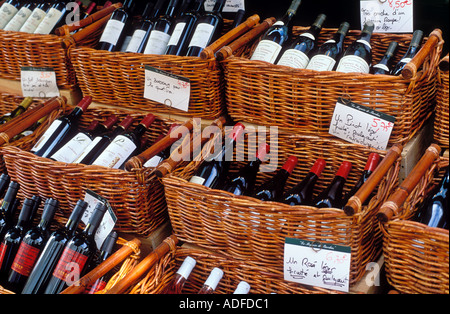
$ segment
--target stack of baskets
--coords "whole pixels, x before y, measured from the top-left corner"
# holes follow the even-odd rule
[[[438,82],[436,96],[436,110],[434,128],[434,138],[435,142],[439,144],[443,148],[449,148],[449,64],[449,56],[448,54],[441,60],[438,73]]]

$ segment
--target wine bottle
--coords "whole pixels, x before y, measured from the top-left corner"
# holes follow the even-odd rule
[[[310,26],[309,30],[300,35],[284,52],[281,57],[277,63],[279,65],[288,66],[293,68],[302,69],[306,68],[310,60],[311,56],[315,50],[317,45],[317,41],[319,34],[326,19],[326,15],[320,14],[316,19],[314,23]]]
[[[5,235],[0,245],[0,281],[4,281],[7,276],[20,245],[25,232],[25,228],[31,216],[31,212],[34,201],[30,197],[24,200],[18,219],[17,224],[13,227],[8,230]]]
[[[30,198],[33,202],[32,208],[31,209],[30,218],[27,225],[25,226],[25,230],[27,231],[31,229],[33,225],[34,221],[35,218],[39,208],[40,207],[42,202],[42,198],[38,195],[34,195]]]
[[[26,111],[31,104],[33,100],[31,97],[25,97],[21,103],[12,111],[4,115],[0,118],[0,124],[2,124],[6,123]]]
[[[99,256],[93,264],[95,264],[90,267],[93,268],[99,265],[107,259],[112,254],[114,246],[118,238],[118,232],[112,231],[107,237],[104,241],[101,247]],[[108,281],[112,275],[112,272],[110,272],[97,279],[91,286],[86,289],[88,294],[94,294],[102,290],[106,287]]]
[[[97,250],[94,237],[106,211],[106,206],[102,203],[98,203],[84,230],[73,237],[68,241],[56,266],[45,290],[43,294],[58,294],[77,280],[82,276]]]
[[[237,11],[232,24],[231,29],[233,29],[240,25],[244,20],[244,19],[246,12],[244,9],[240,9]]]
[[[143,53],[146,47],[150,34],[155,22],[160,18],[161,14],[164,10],[166,4],[166,0],[158,0],[154,7],[151,15],[147,21],[143,21],[143,25],[139,31],[136,35],[140,43],[136,51],[135,52],[135,47],[128,52],[134,52]]]
[[[233,132],[226,137],[222,148],[216,151],[216,150],[205,160],[201,164],[194,175],[191,177],[190,182],[200,184],[213,189],[219,188],[219,186],[226,177],[230,166],[230,156],[232,156],[236,142],[240,139],[243,134],[245,128],[243,124],[238,123],[233,127]]]
[[[16,0],[6,0],[2,5],[0,8],[0,29],[4,29],[4,28],[7,24],[16,14],[19,10],[21,6],[20,2]]]
[[[310,205],[312,200],[313,192],[315,185],[323,170],[326,164],[325,160],[318,158],[312,167],[309,172],[303,180],[284,194],[280,200],[280,202],[293,206],[298,205]]]
[[[86,130],[83,130],[73,137],[63,146],[53,154],[51,156],[52,159],[68,163],[73,163],[83,152],[92,142],[97,136],[101,136],[107,132],[117,121],[118,119],[115,115],[111,115],[104,123],[100,123],[95,119]]]
[[[443,178],[438,185],[430,194],[419,208],[416,220],[430,227],[449,229],[449,209],[448,198],[449,176],[449,170],[448,167]]]
[[[398,42],[392,41],[389,45],[385,53],[380,61],[372,67],[372,74],[378,75],[382,74],[385,75],[389,75],[392,68],[392,63],[398,46]]]
[[[34,33],[34,32],[42,21],[46,15],[50,7],[50,3],[44,0],[41,0],[37,6],[34,9],[31,14],[25,22],[21,27],[19,31],[21,32],[30,33]]]
[[[199,294],[213,294],[215,291],[218,285],[224,274],[224,272],[220,269],[216,267],[211,272],[209,276],[198,293]]]
[[[187,52],[188,45],[192,37],[193,31],[196,24],[199,18],[203,12],[204,4],[205,0],[194,0],[191,6],[188,11],[184,13],[176,20],[174,29],[171,36],[170,40],[169,40],[165,54],[170,55],[184,56]]]
[[[342,204],[343,190],[345,184],[349,173],[351,171],[352,165],[350,162],[344,161],[341,165],[333,180],[327,187],[327,188],[320,193],[313,202],[313,206],[320,208],[342,208]]]
[[[49,227],[58,206],[58,201],[50,198],[45,202],[41,219],[39,225],[29,230],[24,236],[20,246],[12,264],[11,269],[8,276],[8,280],[6,286],[11,290],[15,292],[20,292],[25,284],[41,252],[45,245],[49,235]]]
[[[0,199],[3,199],[3,197],[7,189],[11,179],[9,175],[6,173],[2,173],[0,176]]]
[[[131,19],[131,13],[135,4],[133,0],[125,0],[122,7],[118,8],[113,12],[104,29],[100,38],[97,48],[98,50],[117,51],[121,47],[126,33],[127,27],[130,23]]]
[[[84,200],[78,200],[71,213],[64,227],[58,229],[51,233],[51,234],[28,278],[21,293],[24,294],[42,294],[44,291],[49,281],[59,259],[67,242],[74,236],[82,216],[88,205]]]
[[[344,47],[344,41],[349,29],[349,23],[343,21],[340,25],[337,31],[330,40],[327,41],[320,46],[315,54],[313,55],[306,68],[311,70],[322,71],[331,71],[335,69],[336,64],[340,59],[343,53]]]
[[[3,29],[9,31],[19,31],[20,29],[29,17],[36,6],[35,2],[33,1],[27,1],[14,16],[6,25]]]
[[[15,141],[27,136],[28,136],[34,133],[39,126],[48,118],[48,116],[44,116],[27,129],[13,137],[12,141]]]
[[[256,155],[256,159],[249,162],[239,171],[237,175],[227,182],[223,189],[224,190],[234,194],[235,195],[248,195],[252,193],[255,186],[256,179],[257,173],[258,173],[263,160],[268,152],[270,148],[267,143],[262,143],[260,146]]]
[[[260,42],[259,42],[252,55],[251,60],[256,60],[265,61],[273,64],[277,60],[278,56],[281,51],[283,46],[288,40],[291,36],[292,30],[292,25],[294,18],[301,3],[301,0],[293,0],[289,8],[281,20],[279,20],[270,27],[265,34]]]
[[[149,159],[144,163],[143,167],[155,167],[159,165],[162,161],[170,157],[171,148],[170,146],[168,147]],[[173,123],[170,128],[166,135],[168,135],[170,135],[172,131],[173,130],[179,126],[179,124],[175,123]],[[155,145],[162,139],[167,136],[163,134],[161,134],[155,141],[154,145]]]
[[[131,37],[125,49],[125,52],[138,52],[138,50],[141,45],[146,33],[150,31],[153,26],[155,16],[151,15],[157,10],[158,3],[161,6],[164,1],[159,0],[156,5],[152,2],[147,3],[144,10],[142,14],[142,18],[133,28],[131,32]]]
[[[373,22],[370,21],[366,22],[360,35],[346,50],[343,56],[340,60],[335,71],[347,73],[351,72],[362,73],[369,73],[372,60],[372,49],[370,43],[374,26]]]
[[[250,289],[250,285],[246,282],[245,281],[241,281],[237,286],[233,294],[249,294]]]
[[[72,111],[72,112],[55,120],[51,124],[30,151],[36,155],[47,158],[50,156],[70,137],[77,128],[79,120],[83,113],[92,102],[92,97],[86,95],[78,104]]]
[[[366,163],[365,167],[361,176],[355,185],[345,196],[342,201],[342,206],[345,206],[350,198],[354,195],[356,194],[356,193],[367,180],[376,168],[378,165],[381,158],[379,154],[375,153],[371,153]],[[365,205],[370,201],[371,197],[369,197],[363,205]]]
[[[215,41],[220,35],[222,31],[223,27],[223,18],[221,13],[225,5],[226,0],[216,0],[214,7],[212,12],[208,12],[203,16],[199,18],[194,28],[194,33],[193,31],[192,37],[189,43],[187,53],[186,51],[186,56],[199,57],[204,48],[205,48],[211,43]]]
[[[133,122],[134,119],[130,116],[126,116],[121,122],[113,131],[105,134],[101,136],[97,136],[91,143],[75,161],[74,159],[74,163],[91,164],[104,150],[111,142],[115,137],[127,131]]]
[[[184,260],[182,264],[175,274],[174,278],[168,286],[164,289],[163,294],[181,294],[185,283],[189,277],[196,264],[196,260],[193,258],[189,256],[187,256]]]
[[[46,15],[42,21],[38,26],[34,32],[36,34],[49,34],[53,33],[54,29],[65,24],[65,19],[68,12],[66,5],[66,1],[59,0],[53,3],[49,9]]]
[[[405,65],[411,61],[413,57],[417,54],[420,49],[421,44],[423,39],[423,31],[419,30],[415,30],[413,34],[412,39],[408,48],[406,52],[399,62],[395,65],[391,72],[391,75],[396,75],[396,76],[400,75]]]
[[[140,149],[141,139],[145,132],[155,119],[154,114],[148,114],[134,130],[125,133],[117,136],[111,142],[92,164],[117,169],[121,168],[129,158],[135,155]]]
[[[16,199],[17,194],[20,187],[19,183],[15,182],[16,181],[11,181],[8,186],[8,188],[2,202],[0,209],[0,240],[2,239],[9,228],[11,227],[14,214],[14,203]]]

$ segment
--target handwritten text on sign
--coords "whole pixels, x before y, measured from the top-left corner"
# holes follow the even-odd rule
[[[163,104],[169,107],[178,109],[187,112],[189,108],[190,92],[191,85],[189,79],[184,77],[178,76],[149,66],[145,66],[145,79],[144,98]]]
[[[330,134],[352,143],[359,144],[380,150],[386,150],[395,121],[395,117],[385,114],[364,106],[357,104],[345,99],[339,98],[335,108],[329,130]]]
[[[227,0],[223,9],[223,12],[236,12],[241,9],[245,11],[245,1],[243,0]],[[204,5],[206,11],[212,11],[216,2],[213,0],[206,0]]]
[[[50,97],[61,96],[57,85],[55,71],[51,68],[25,67],[21,67],[21,82],[22,92],[24,97],[37,97],[46,98]]]
[[[349,288],[349,280],[351,256],[351,248],[337,245],[314,242],[298,239],[286,238],[284,252],[284,280],[325,288],[333,290],[348,292]]]
[[[409,33],[414,31],[413,22],[413,0],[361,0],[360,5],[361,13],[361,26],[362,28],[366,21],[372,21],[375,25],[374,32],[381,33]]]

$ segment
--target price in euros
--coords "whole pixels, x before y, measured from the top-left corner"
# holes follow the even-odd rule
[[[378,118],[373,118],[373,120],[371,124],[371,127],[375,129],[376,133],[379,130],[386,132],[390,131],[393,127],[394,126],[392,122],[387,122],[382,120]]]

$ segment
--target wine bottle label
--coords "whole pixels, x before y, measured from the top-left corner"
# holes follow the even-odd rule
[[[289,49],[285,51],[277,64],[279,65],[288,66],[293,68],[302,69],[306,68],[309,62],[309,58],[306,54],[301,51],[294,49]]]
[[[386,65],[382,64],[377,64],[372,67],[377,68],[378,68],[383,70],[387,72],[388,72],[390,71],[388,67]]]
[[[2,266],[4,257],[6,252],[7,246],[5,243],[1,243],[0,246],[0,267]]]
[[[105,28],[99,41],[108,43],[112,45],[116,45],[118,41],[124,27],[125,23],[122,22],[117,20],[111,19],[110,19],[107,24]]]
[[[147,167],[155,167],[159,165],[163,160],[163,158],[159,156],[155,156],[151,158],[142,166],[149,168]]]
[[[214,26],[209,24],[204,23],[200,23],[196,28],[189,45],[191,47],[199,47],[205,49],[208,44],[209,43],[212,36],[214,30]]]
[[[79,133],[75,136],[68,142],[50,157],[56,160],[69,163],[71,163],[78,158],[89,145],[92,141],[85,133]]]
[[[101,141],[102,137],[99,136],[99,137],[94,138],[94,139],[83,151],[79,157],[74,160],[73,163],[78,163],[82,161],[90,152],[93,148],[94,149],[97,144]]]
[[[26,21],[22,27],[21,26],[20,32],[33,33],[45,17],[47,13],[39,8],[35,8],[30,16]]]
[[[353,55],[349,55],[341,58],[341,59],[336,70],[338,72],[348,73],[352,72],[363,73],[369,73],[370,68],[369,67],[368,63],[362,58],[358,56]]]
[[[40,138],[36,144],[35,144],[31,150],[31,152],[35,153],[36,152],[40,150],[46,143],[51,136],[59,126],[61,123],[61,121],[56,119],[44,133]]]
[[[126,52],[137,52],[141,44],[146,33],[146,31],[138,29],[139,30],[135,30],[130,40],[126,49]]]
[[[144,49],[144,54],[150,54],[161,55],[165,53],[167,46],[168,43],[170,39],[170,35],[160,31],[153,30],[150,34],[145,50]]]
[[[370,43],[364,40],[360,39],[356,41],[365,45],[370,49],[372,49]]]
[[[401,59],[400,63],[404,63],[405,64],[409,63],[412,59],[413,58],[405,58]]]
[[[64,13],[54,8],[50,8],[48,12],[45,17],[40,24],[39,24],[34,33],[39,34],[50,34],[50,33],[54,27],[58,22]]]
[[[86,256],[69,248],[66,247],[63,252],[57,264],[53,273],[53,276],[61,280],[66,281],[68,280],[70,275],[76,275],[80,276],[81,273],[85,266],[89,256]]]
[[[317,55],[312,57],[306,68],[309,69],[319,71],[332,71],[336,63],[336,60],[328,56],[324,55]]]
[[[86,289],[86,291],[89,291],[89,294],[94,294],[106,288],[107,282],[101,279],[97,279],[94,283],[91,288]]]
[[[38,258],[40,251],[39,249],[22,242],[12,264],[11,269],[20,274],[27,277],[29,276]]]
[[[8,3],[5,3],[1,6],[0,11],[0,29],[3,29],[6,25],[13,17],[18,11],[18,9],[14,6]]]
[[[203,184],[205,181],[205,179],[201,177],[195,176],[193,176],[190,180],[189,182],[193,183],[197,183],[198,184],[203,185]]]
[[[8,23],[4,28],[4,30],[13,31],[19,31],[22,26],[26,21],[31,14],[32,12],[29,8],[25,7],[22,7],[17,13]]]
[[[261,40],[261,41],[257,46],[250,60],[252,60],[265,61],[273,64],[277,58],[282,48],[282,46],[277,43],[270,40]]]
[[[181,36],[186,25],[186,23],[182,22],[179,23],[178,22],[174,29],[171,37],[168,43],[168,46],[176,46],[178,43]]]
[[[131,35],[127,35],[123,41],[120,51],[122,52],[126,52],[126,50],[130,42],[132,37]]]
[[[117,169],[130,157],[137,147],[130,139],[125,136],[120,135],[115,138],[93,163],[93,165],[98,165],[107,167]]]

